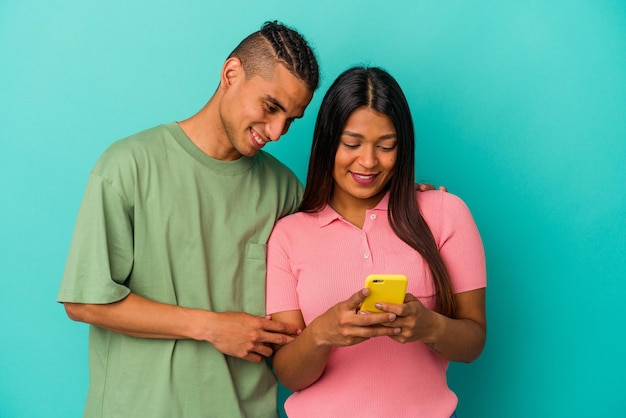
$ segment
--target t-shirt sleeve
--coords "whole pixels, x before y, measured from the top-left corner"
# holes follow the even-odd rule
[[[130,273],[133,265],[133,248],[132,213],[121,194],[108,179],[93,172],[89,178],[78,215],[66,265],[57,300],[61,302],[89,303],[100,304],[116,302],[126,297],[131,292],[124,284]]]
[[[267,258],[266,301],[266,308],[267,314],[300,309],[297,293],[297,282],[296,277],[292,270],[290,261],[289,252],[290,247],[284,220],[277,223],[268,241]]]
[[[441,196],[440,215],[439,222],[435,225],[431,226],[441,255],[450,276],[453,292],[458,293],[469,291],[486,287],[486,263],[483,245],[479,231],[467,205],[458,197],[450,193],[436,192]]]

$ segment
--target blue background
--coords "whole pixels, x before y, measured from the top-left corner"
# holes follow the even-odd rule
[[[0,417],[76,417],[81,415],[87,386],[87,325],[70,322],[55,300],[79,204],[89,171],[100,154],[112,141],[160,123],[184,119],[202,107],[217,86],[220,67],[233,46],[267,20],[278,19],[300,30],[317,50],[322,68],[322,84],[303,120],[298,121],[280,142],[266,147],[304,179],[314,119],[324,91],[341,71],[354,64],[381,65],[395,75],[407,94],[417,127],[417,180],[445,185],[469,204],[483,237],[488,260],[488,343],[481,358],[470,365],[452,364],[448,381],[460,398],[459,417],[523,417],[626,416],[623,376],[626,371],[623,295],[626,288],[626,193],[626,3],[618,0],[522,1],[253,1],[205,2],[201,1],[109,0],[105,2],[2,0],[0,4],[0,274],[3,296],[0,321]]]

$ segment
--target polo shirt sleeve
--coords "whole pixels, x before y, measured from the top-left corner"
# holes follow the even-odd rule
[[[79,212],[61,285],[57,298],[58,302],[68,302],[98,304],[112,303],[125,298],[131,291],[123,284],[130,274],[133,263],[132,213],[128,205],[111,180],[100,174],[92,173],[89,178]]]
[[[442,192],[437,192],[440,196],[440,220],[433,230],[439,250],[450,276],[453,292],[458,293],[474,290],[486,287],[486,263],[483,245],[479,231],[467,205],[458,197],[450,193]]]
[[[268,314],[292,310],[300,310],[297,292],[297,280],[295,275],[292,270],[289,254],[290,246],[288,232],[289,229],[288,224],[294,216],[284,218],[277,223],[268,241],[267,256],[266,302],[266,310]]]

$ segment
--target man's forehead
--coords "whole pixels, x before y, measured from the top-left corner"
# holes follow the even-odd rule
[[[286,113],[296,113],[291,116],[298,117],[302,116],[304,110],[309,103],[313,94],[302,80],[296,76],[283,66],[279,64],[276,64],[274,74],[271,80],[265,80],[269,85],[270,89],[265,93],[264,98]]]

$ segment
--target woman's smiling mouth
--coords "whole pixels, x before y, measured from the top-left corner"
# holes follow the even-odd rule
[[[361,185],[367,186],[373,184],[377,178],[378,174],[363,174],[351,172],[350,173],[355,182]]]

